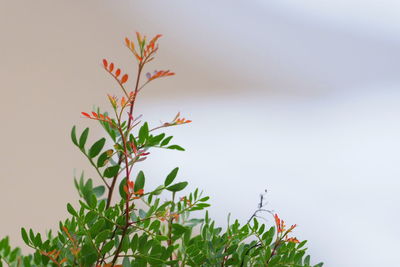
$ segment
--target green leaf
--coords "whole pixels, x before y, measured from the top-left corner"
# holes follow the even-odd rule
[[[139,239],[137,234],[135,234],[131,240],[130,245],[130,249],[131,247],[132,252],[135,252],[139,245]]]
[[[105,138],[101,138],[101,139],[94,143],[89,150],[89,152],[88,154],[90,158],[93,158],[97,156],[103,148],[105,144],[106,140]]]
[[[78,215],[76,211],[69,202],[67,205],[67,211],[72,215],[75,217],[78,217]]]
[[[92,236],[96,236],[103,228],[105,225],[105,220],[101,218],[102,219],[100,219],[91,227],[90,232]]]
[[[139,131],[139,136],[138,143],[142,144],[147,139],[149,135],[149,130],[147,122],[145,122],[141,127]]]
[[[155,145],[159,144],[161,140],[165,137],[165,133],[162,133],[158,135],[151,138],[150,143],[150,145],[154,146]]]
[[[96,238],[96,244],[99,244],[103,242],[110,236],[111,232],[109,229],[107,229],[103,231],[98,234]]]
[[[188,182],[179,182],[181,183],[177,183],[171,186],[167,187],[167,191],[168,190],[172,192],[177,192],[183,190],[188,184]]]
[[[185,149],[178,145],[172,145],[165,148],[172,149],[181,151],[185,151]]]
[[[265,224],[262,224],[258,230],[258,234],[261,235],[262,235],[265,229]]]
[[[147,213],[142,209],[139,209],[139,217],[143,219],[146,218]]]
[[[304,260],[304,264],[306,265],[310,265],[310,255],[307,255]]]
[[[172,226],[173,234],[178,235],[182,235],[187,229],[187,228],[179,224],[172,224]]]
[[[106,151],[101,154],[100,155],[97,160],[97,166],[98,168],[102,167],[106,165],[108,160],[112,154],[113,152],[113,150],[111,149]]]
[[[38,232],[35,238],[35,242],[34,242],[36,246],[40,247],[42,244],[42,240],[40,232],[39,234]]]
[[[90,223],[94,220],[97,219],[97,213],[95,211],[91,211],[89,212],[88,212],[85,216],[84,220],[85,224],[89,224]]]
[[[210,197],[209,196],[205,196],[207,197],[204,197],[200,199],[199,198],[199,202],[203,202],[208,201]]]
[[[86,128],[82,133],[79,140],[79,146],[83,151],[84,149],[85,143],[86,143],[89,132],[89,128]]]
[[[116,166],[113,166],[106,168],[103,175],[108,178],[112,178],[118,174],[120,167],[119,165],[114,165]]]
[[[168,145],[169,141],[170,142],[173,137],[174,136],[170,136],[166,138],[161,142],[160,146],[163,146]]]
[[[105,209],[106,205],[106,201],[107,200],[103,199],[99,201],[98,209],[101,214]]]
[[[21,228],[21,234],[24,242],[28,245],[30,245],[29,238],[27,232],[25,228]]]
[[[206,203],[200,203],[196,205],[196,207],[205,208],[206,207],[210,207],[210,204]]]
[[[32,242],[33,243],[34,243],[35,237],[34,233],[32,229],[29,230],[29,235],[30,239]]]
[[[94,249],[94,246],[90,244],[84,244],[81,249],[80,256],[81,254],[82,260],[82,266],[93,266],[93,265],[97,258],[97,251],[95,247]],[[42,266],[44,265],[39,265]]]
[[[93,187],[93,192],[97,197],[101,197],[104,193],[105,191],[105,187],[101,185],[102,186],[98,186],[94,188]]]
[[[127,195],[126,197],[126,192],[124,191],[124,187],[126,184],[126,178],[127,177],[123,178],[119,185],[119,193],[122,199],[126,199]]]
[[[162,185],[159,186],[150,194],[155,195],[160,195],[162,192],[164,188]]]
[[[145,177],[143,171],[140,171],[137,176],[134,187],[134,191],[137,192],[139,190],[144,188],[145,182]]]
[[[11,253],[9,257],[9,262],[14,262],[16,259],[17,255],[21,254],[20,253],[20,249],[19,248],[15,248]]]
[[[124,257],[122,264],[123,267],[131,267],[132,266],[129,260],[129,257]]]
[[[149,230],[153,231],[154,232],[158,232],[160,228],[161,223],[160,222],[159,220],[156,220],[152,222],[149,228]]]
[[[78,143],[76,135],[76,126],[73,126],[71,133],[71,138],[73,143],[77,146],[78,146]]]
[[[165,180],[164,185],[164,186],[168,186],[169,185],[173,182],[176,177],[179,170],[179,168],[177,167],[173,169],[168,175]]]
[[[129,237],[127,234],[122,240],[121,251],[126,252],[128,251],[130,243],[129,238]]]

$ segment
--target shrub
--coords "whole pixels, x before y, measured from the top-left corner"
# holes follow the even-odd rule
[[[75,178],[75,185],[80,197],[78,206],[66,204],[70,217],[59,223],[59,229],[54,232],[50,231],[44,236],[31,230],[21,229],[22,238],[28,247],[32,248],[34,252],[27,256],[22,255],[19,248],[11,249],[7,237],[0,241],[0,265],[19,266],[181,266],[310,266],[310,256],[306,255],[305,241],[300,242],[290,235],[297,225],[287,227],[277,214],[273,214],[263,208],[263,195],[257,210],[246,223],[240,224],[238,220],[230,221],[225,229],[218,227],[205,210],[208,206],[209,196],[203,196],[199,189],[187,194],[182,193],[189,183],[178,179],[179,168],[174,168],[160,185],[153,189],[145,188],[145,173],[137,169],[138,163],[147,159],[151,150],[158,148],[184,151],[183,147],[171,143],[173,137],[159,132],[167,128],[190,123],[191,121],[181,117],[179,113],[170,121],[151,128],[147,122],[142,123],[135,112],[135,105],[138,95],[147,84],[157,79],[174,75],[172,71],[157,71],[145,74],[146,80],[142,81],[144,67],[153,60],[158,48],[159,34],[149,41],[137,32],[136,43],[126,38],[126,45],[133,54],[137,62],[138,72],[133,82],[135,90],[129,91],[126,86],[130,77],[114,64],[104,59],[103,68],[117,83],[122,91],[122,97],[108,96],[112,109],[112,114],[97,109],[91,112],[82,112],[83,117],[97,122],[104,130],[106,136],[88,145],[89,127],[79,132],[73,127],[71,133],[72,142],[82,152],[99,176],[99,180],[94,181],[85,177],[83,173],[79,178]],[[276,226],[270,227],[259,221],[260,213],[265,211],[271,213]],[[201,210],[204,218],[193,218],[190,213]],[[161,194],[169,199],[165,200],[160,199]]]

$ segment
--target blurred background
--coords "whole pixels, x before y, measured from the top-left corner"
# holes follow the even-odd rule
[[[171,120],[178,111],[192,120],[191,124],[169,130],[176,143],[186,148],[186,152],[172,151],[154,151],[149,160],[137,167],[145,171],[149,187],[162,182],[169,171],[180,165],[180,178],[190,180],[191,188],[200,187],[211,197],[211,214],[221,226],[225,226],[228,213],[244,222],[256,209],[260,193],[267,189],[267,208],[276,212],[289,224],[298,224],[295,234],[300,241],[306,239],[314,262],[324,261],[327,267],[396,266],[398,249],[399,223],[400,79],[400,3],[394,0],[276,1],[138,1],[134,0],[114,1],[11,1],[1,0],[0,5],[0,74],[1,86],[0,111],[3,117],[1,126],[0,183],[0,236],[10,235],[13,244],[21,246],[20,227],[31,227],[37,231],[56,228],[59,220],[66,217],[66,202],[76,203],[77,194],[73,185],[73,175],[85,170],[88,177],[95,175],[79,151],[73,146],[69,134],[73,124],[80,130],[88,124],[91,128],[91,141],[102,134],[96,123],[81,118],[80,111],[90,111],[94,104],[109,110],[106,93],[119,94],[118,87],[101,67],[101,58],[107,58],[131,73],[135,72],[135,61],[124,45],[124,37],[134,38],[135,30],[150,36],[163,33],[157,60],[146,70],[169,69],[178,73],[174,77],[153,82],[142,93],[137,109],[152,125]]]

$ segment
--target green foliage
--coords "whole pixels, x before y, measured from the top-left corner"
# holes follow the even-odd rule
[[[156,130],[191,122],[188,120],[179,118],[179,114],[170,122],[151,128],[147,122],[141,123],[133,115],[136,96],[143,86],[154,79],[174,75],[168,71],[158,72],[148,77],[148,82],[128,94],[124,86],[129,76],[119,76],[121,71],[104,60],[104,68],[116,79],[129,101],[122,99],[119,105],[115,97],[108,96],[115,113],[115,118],[109,118],[107,113],[101,113],[99,109],[95,112],[82,114],[88,118],[97,120],[105,131],[105,137],[96,141],[87,149],[90,128],[85,128],[78,136],[75,125],[71,132],[72,143],[78,148],[97,173],[98,179],[87,178],[83,172],[74,182],[79,195],[79,202],[65,205],[70,217],[59,223],[59,228],[42,236],[31,229],[21,228],[22,238],[26,245],[32,249],[33,253],[26,256],[21,255],[19,248],[11,249],[8,236],[0,241],[0,266],[52,266],[79,267],[102,266],[220,266],[319,267],[323,264],[312,265],[305,247],[306,241],[300,242],[295,237],[289,237],[296,225],[287,229],[282,220],[275,214],[275,225],[261,224],[257,219],[258,213],[262,211],[262,205],[246,223],[242,224],[237,220],[223,229],[210,219],[207,211],[209,198],[197,189],[190,193],[182,193],[188,186],[188,181],[177,181],[179,168],[175,168],[154,188],[145,188],[145,173],[137,170],[137,165],[148,157],[151,150],[162,148],[183,151],[181,145],[168,145],[173,137],[162,133],[153,134]],[[139,75],[147,60],[152,60],[157,35],[146,47],[146,39],[138,34],[138,51],[134,50],[131,40],[126,39],[127,45],[138,59]],[[202,211],[196,214],[201,218],[193,217],[193,211]],[[128,113],[128,119],[121,116]],[[119,199],[116,195],[115,191],[119,191]],[[148,58],[139,59],[146,54]]]

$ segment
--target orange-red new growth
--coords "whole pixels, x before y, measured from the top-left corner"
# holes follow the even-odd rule
[[[172,122],[164,123],[164,125],[165,127],[177,125],[189,123],[193,122],[191,120],[187,120],[184,118],[180,118],[180,113],[179,111],[175,117]]]
[[[77,240],[69,233],[68,229],[64,226],[63,225],[62,229],[66,234],[68,238],[71,242],[73,246],[74,247],[70,248],[71,253],[76,257],[79,252],[80,252],[80,248],[78,246]]]
[[[183,197],[182,198],[181,196],[180,201],[182,201],[188,206],[193,206],[190,200],[186,198],[186,196]]]
[[[140,198],[144,193],[144,189],[139,189],[141,190],[134,191],[134,182],[132,181],[128,181],[126,186],[125,184],[123,188],[124,191],[127,195],[128,199],[140,199]],[[136,195],[133,197],[131,196]]]
[[[180,118],[182,119],[177,119],[176,122],[177,125],[182,124],[193,122],[191,120],[187,120],[184,118]]]
[[[120,80],[119,77],[121,73],[121,71],[118,67],[115,72],[116,73],[113,73],[114,69],[114,63],[110,63],[109,65],[106,59],[103,59],[103,63],[104,69],[114,77],[121,85],[128,81],[128,74],[124,74]]]
[[[146,76],[148,79],[148,81],[151,81],[158,78],[164,77],[171,76],[175,75],[175,73],[171,72],[168,70],[164,71],[154,71],[153,76],[151,73],[147,73]]]
[[[283,233],[283,235],[277,235],[280,236],[281,240],[282,240],[284,236],[286,242],[299,243],[299,240],[296,239],[298,238],[292,237],[289,238],[287,235],[298,225],[295,224],[291,226],[287,231],[285,228],[286,226],[283,220],[280,219],[276,213],[274,216],[274,217],[278,233]]]
[[[300,241],[295,237],[289,237],[291,238],[286,237],[285,241],[288,242],[296,243],[300,243]]]
[[[126,45],[131,51],[135,56],[138,61],[140,62],[142,61],[142,57],[137,53],[135,47],[134,42],[130,40],[127,38],[125,38],[125,41]],[[140,47],[140,44],[139,45]]]
[[[107,94],[109,100],[111,104],[114,109],[117,108],[117,100],[116,96],[112,96],[108,94],[108,96]]]
[[[60,250],[55,250],[54,248],[54,250],[49,252],[41,251],[40,250],[40,254],[41,254],[48,257],[56,266],[62,267],[60,266],[67,261],[67,260],[68,259],[64,258],[60,261],[57,260],[61,252]]]
[[[84,112],[82,112],[80,113],[86,117],[91,118],[91,117],[88,113]]]
[[[274,215],[275,221],[277,228],[278,233],[284,232],[285,230],[286,225],[285,225],[284,221],[279,218],[277,214]]]
[[[295,224],[291,226],[287,231],[287,233],[291,232],[296,226],[297,228],[297,224]]]
[[[142,41],[142,37],[140,33],[138,32],[136,32],[136,36],[139,44],[141,45]]]
[[[165,221],[170,219],[177,221],[179,218],[179,214],[177,213],[163,212],[162,214],[158,214],[157,217],[160,221]]]
[[[146,36],[142,36],[139,32],[136,32],[136,37],[138,44],[139,48],[138,51],[136,51],[134,42],[127,38],[125,38],[125,42],[126,46],[130,49],[135,56],[139,63],[140,64],[144,64],[153,60],[153,56],[158,49],[158,47],[156,43],[157,41],[162,35],[158,34],[150,40],[150,41],[146,46]]]
[[[97,120],[109,123],[113,128],[114,126],[114,124],[110,117],[102,115],[103,114],[98,114],[94,112],[92,112],[92,115],[89,114],[85,112],[81,112],[82,115],[90,119]]]
[[[126,82],[127,82],[128,78],[128,75],[126,74],[124,74],[121,79],[121,84],[122,84]]]

